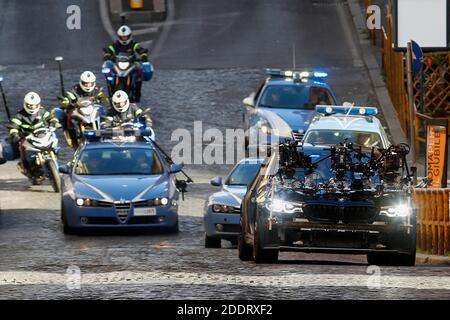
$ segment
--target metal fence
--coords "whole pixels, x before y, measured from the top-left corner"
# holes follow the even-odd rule
[[[415,204],[418,209],[417,224],[417,246],[422,250],[434,254],[444,255],[450,253],[450,213],[449,209],[450,189],[446,188],[447,189],[415,189],[413,194]]]

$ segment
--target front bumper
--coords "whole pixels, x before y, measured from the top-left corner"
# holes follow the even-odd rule
[[[174,205],[170,206],[165,206],[151,207],[156,209],[156,214],[144,216],[135,216],[135,207],[131,204],[126,216],[119,217],[118,212],[115,206],[101,207],[81,207],[76,205],[72,199],[63,202],[63,215],[66,222],[70,228],[81,229],[108,228],[126,228],[130,229],[149,228],[168,228],[173,227],[177,224],[178,218],[178,206]]]
[[[204,217],[204,221],[205,233],[210,237],[218,237],[229,240],[234,240],[238,237],[240,230],[240,213],[219,213],[213,212],[211,206],[207,206],[206,211]]]
[[[379,221],[372,223],[319,223],[306,221],[306,219],[300,219],[289,221],[278,221],[274,219],[267,222],[265,226],[264,248],[269,249],[277,249],[281,251],[293,251],[327,253],[366,254],[372,252],[385,252],[408,253],[411,249],[411,240],[415,235],[415,228],[405,220],[398,219],[395,221]]]

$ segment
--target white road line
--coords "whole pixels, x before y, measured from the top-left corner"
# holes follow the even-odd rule
[[[158,40],[155,44],[153,49],[150,55],[152,61],[155,57],[158,57],[160,52],[161,51],[164,44],[167,39],[174,20],[175,14],[175,7],[174,0],[167,0],[167,16],[166,20],[163,24],[163,28]]]
[[[347,46],[352,56],[353,62],[353,67],[363,67],[364,65],[354,38],[354,33],[350,25],[351,21],[348,16],[346,12],[345,4],[338,4],[337,7],[337,11],[341,25],[343,29]]]
[[[209,274],[192,272],[122,272],[94,273],[81,273],[80,279],[80,285],[119,285],[123,284],[132,285],[187,285],[228,285],[274,287],[367,287],[376,285],[382,288],[445,290],[450,290],[450,276],[397,276],[381,275],[379,279],[375,279],[373,275],[359,274],[294,274],[270,276],[238,275],[232,275],[213,273]],[[76,280],[73,275],[68,275],[60,273],[34,272],[21,271],[15,272],[0,272],[0,286],[9,285],[65,285]]]
[[[153,44],[154,40],[149,40],[145,41],[141,41],[140,43],[141,47],[145,48],[150,49]]]
[[[113,41],[115,40],[116,36],[115,31],[111,23],[109,16],[107,0],[99,0],[99,7],[100,17],[105,30]]]
[[[148,27],[150,28],[134,29],[133,31],[133,35],[139,36],[141,35],[155,33],[159,30],[158,29],[157,27]]]

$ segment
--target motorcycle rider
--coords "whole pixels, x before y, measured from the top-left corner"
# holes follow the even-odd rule
[[[30,174],[35,171],[34,161],[30,161],[31,159],[32,153],[26,151],[21,142],[22,138],[33,132],[36,129],[44,127],[52,127],[57,128],[60,126],[58,120],[51,112],[44,109],[41,105],[41,98],[36,92],[28,92],[24,98],[23,107],[16,115],[11,118],[8,126],[11,139],[11,143],[14,149],[15,154],[21,156],[21,162],[20,164],[22,171],[26,172],[32,180],[33,184],[40,184],[44,178],[40,176],[36,177]]]
[[[96,85],[96,76],[90,71],[84,71],[80,76],[79,83],[75,85],[72,89],[66,92],[61,102],[61,108],[65,111],[63,116],[60,117],[63,124],[66,139],[69,145],[73,145],[73,141],[77,140],[76,134],[76,130],[72,128],[70,123],[72,112],[76,107],[78,100],[87,98],[96,104],[103,105],[108,105],[108,98],[104,93],[102,88]]]
[[[96,85],[96,76],[90,71],[84,71],[80,76],[79,83],[75,85],[72,89],[66,92],[61,103],[61,105],[65,110],[69,111],[74,109],[78,99],[83,98],[90,98],[90,100],[97,104],[107,104],[107,98],[104,93],[102,88]]]
[[[103,59],[105,61],[113,61],[118,54],[123,53],[127,54],[130,59],[130,63],[134,65],[135,72],[137,77],[136,82],[135,102],[140,102],[143,72],[142,71],[142,67],[140,63],[136,61],[139,54],[141,62],[148,62],[148,49],[144,48],[137,42],[133,40],[131,28],[125,25],[121,25],[117,31],[117,35],[118,39],[114,43],[103,49],[104,53]],[[113,64],[110,62],[109,67]],[[105,62],[104,66],[108,65]]]
[[[152,127],[152,121],[149,115],[135,104],[130,102],[129,98],[126,92],[119,90],[114,93],[112,97],[112,107],[104,118],[103,117],[102,127],[111,128],[117,127],[124,123],[130,122],[135,123],[139,122],[143,119],[145,127]]]

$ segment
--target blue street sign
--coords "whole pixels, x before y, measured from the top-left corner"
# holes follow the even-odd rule
[[[421,48],[415,41],[411,41],[412,45],[413,71],[414,78],[416,78],[420,74],[423,62],[423,53]]]

